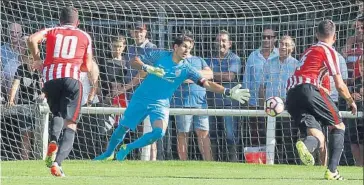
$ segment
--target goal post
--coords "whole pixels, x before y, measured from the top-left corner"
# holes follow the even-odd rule
[[[266,158],[267,164],[274,164],[274,154],[276,145],[275,130],[276,122],[276,118],[269,116],[262,110],[235,110],[213,109],[186,109],[170,108],[170,115],[196,115],[219,116],[247,116],[245,117],[254,116],[267,117],[266,143]],[[45,159],[45,150],[48,144],[48,134],[47,130],[48,126],[48,122],[46,121],[49,114],[49,109],[47,105],[41,104],[39,107],[39,112],[41,116],[42,120],[40,125],[42,129],[39,129],[43,132],[42,139],[38,139],[43,143],[43,154],[42,158]],[[125,108],[96,107],[83,107],[81,110],[81,114],[114,114],[123,115]],[[354,119],[363,116],[363,112],[358,112],[358,114],[354,115],[347,111],[341,111],[342,118],[347,118]],[[150,151],[150,145],[142,149],[141,160],[149,161]],[[150,132],[151,124],[148,118],[146,118],[143,123],[144,127],[144,133]],[[283,111],[278,117],[290,117],[287,111]]]

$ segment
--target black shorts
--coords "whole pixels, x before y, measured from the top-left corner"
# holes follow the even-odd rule
[[[287,110],[295,121],[296,124],[300,126],[300,128],[304,127],[315,128],[321,130],[321,125],[326,126],[332,125],[336,125],[342,122],[341,116],[337,107],[329,95],[322,90],[320,90],[315,86],[311,84],[301,84],[289,90],[287,94],[286,103]]]
[[[82,83],[72,78],[59,78],[61,79],[56,79],[48,81],[44,84],[44,88],[43,90],[47,98],[47,101],[51,111],[54,116],[58,116],[63,117],[63,119],[69,120],[75,122],[77,122],[79,118],[79,114],[81,109],[82,91]]]

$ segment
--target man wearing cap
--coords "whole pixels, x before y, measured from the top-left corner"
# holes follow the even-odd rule
[[[151,42],[150,41],[147,37],[147,25],[142,22],[135,22],[132,26],[131,31],[130,29],[130,34],[134,41],[134,44],[128,47],[128,53],[129,59],[133,59],[134,57],[144,55],[149,53],[158,48],[157,47],[157,46]],[[125,91],[130,91],[130,93],[125,93],[128,95],[127,99],[130,100],[133,93],[137,87],[140,83],[142,78],[138,75],[138,70],[133,69],[130,65],[130,60],[126,63],[126,67],[128,71],[127,74],[128,75],[127,79],[130,79],[129,83],[124,86],[120,93],[127,92]],[[156,160],[157,151],[157,147],[155,143],[152,144],[151,155],[151,160]],[[159,148],[163,145],[159,144]]]

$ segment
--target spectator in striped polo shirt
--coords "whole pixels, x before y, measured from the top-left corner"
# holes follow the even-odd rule
[[[234,86],[239,83],[239,78],[241,71],[241,61],[239,56],[238,56],[230,50],[232,44],[229,33],[225,30],[221,30],[216,38],[216,43],[215,45],[218,51],[214,57],[206,60],[207,63],[213,71],[213,81],[221,83],[224,87],[229,88]],[[238,117],[228,116],[220,117],[212,116],[210,119],[210,131],[212,146],[212,152],[214,157],[216,158],[217,152],[217,147],[218,133],[220,133],[220,130],[225,130],[226,136],[226,142],[228,146],[228,161],[238,161],[237,150],[236,145],[240,142],[237,138],[238,132]],[[224,96],[216,93],[207,92],[208,101],[208,105],[210,108],[221,109],[228,109],[239,108],[239,102],[237,101],[225,98]],[[225,124],[217,124],[222,121]]]

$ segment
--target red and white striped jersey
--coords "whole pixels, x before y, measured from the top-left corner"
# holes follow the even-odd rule
[[[340,74],[339,63],[339,58],[337,53],[335,49],[323,42],[319,42],[312,46],[305,51],[301,59],[302,65],[296,69],[292,77],[289,78],[287,82],[287,90],[291,89],[297,85],[307,83],[312,84],[318,86],[322,86],[328,89],[331,87],[325,87],[327,83],[322,84],[324,80],[329,76]]]
[[[80,76],[80,67],[85,61],[87,54],[92,53],[92,41],[90,35],[74,26],[66,25],[57,27],[49,28],[39,31],[43,34],[46,41],[46,57],[45,61],[43,65],[43,78],[44,82],[60,78],[65,78],[69,77],[74,79],[79,80]]]

